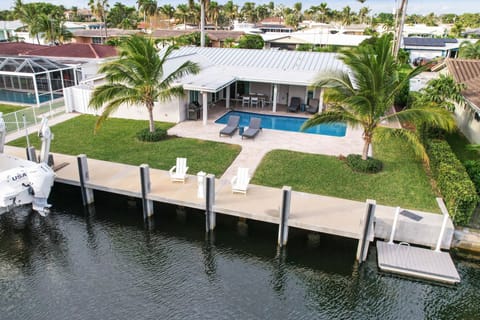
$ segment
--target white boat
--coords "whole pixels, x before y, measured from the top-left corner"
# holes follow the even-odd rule
[[[42,121],[42,125],[39,134],[42,139],[42,149],[39,163],[4,154],[3,152],[6,133],[5,123],[0,112],[0,214],[7,212],[16,207],[32,204],[32,209],[44,216],[48,213],[50,206],[47,201],[55,178],[55,172],[47,165],[51,133],[45,117]]]

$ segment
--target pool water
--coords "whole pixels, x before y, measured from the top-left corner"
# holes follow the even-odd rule
[[[9,90],[0,89],[0,101],[5,101],[18,103],[35,104],[37,103],[34,93],[26,92],[13,91]],[[44,95],[39,95],[39,99],[40,103],[46,102],[51,100],[51,94],[42,94]],[[56,99],[62,96],[58,94],[53,94],[53,98]]]
[[[226,124],[231,115],[236,115],[240,116],[240,127],[248,127],[251,117],[261,118],[261,128],[286,131],[301,132],[313,134],[318,134],[339,137],[344,137],[346,133],[346,123],[321,124],[303,131],[299,130],[304,122],[308,120],[308,118],[300,117],[295,117],[272,115],[235,111],[230,111],[215,121],[215,123]]]

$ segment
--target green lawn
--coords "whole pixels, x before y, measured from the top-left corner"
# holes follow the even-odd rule
[[[255,173],[252,183],[278,187],[289,185],[294,190],[362,201],[373,198],[379,204],[429,211],[438,212],[434,193],[421,162],[416,161],[406,145],[401,141],[391,140],[382,145],[376,145],[375,150],[376,157],[384,162],[384,170],[377,174],[369,174],[355,173],[342,161],[335,157],[309,154],[280,150],[272,151],[265,157]]]
[[[446,135],[446,139],[458,159],[462,162],[469,160],[480,160],[480,155],[479,151],[473,150],[468,150],[467,147],[470,143],[467,139],[461,132],[457,131],[457,132]]]
[[[2,112],[5,116],[5,114],[13,112],[26,108],[26,106],[9,105],[7,104],[0,104],[0,112]]]
[[[83,115],[50,128],[54,135],[50,151],[72,155],[85,154],[91,158],[137,165],[147,163],[153,168],[168,170],[176,163],[176,157],[184,157],[188,158],[189,173],[196,174],[199,170],[219,176],[229,167],[241,150],[240,146],[236,145],[185,138],[172,137],[160,142],[151,143],[141,142],[136,139],[135,134],[140,130],[149,126],[147,121],[116,119],[112,118],[107,120],[97,134],[92,134],[96,118],[92,116]],[[27,145],[23,137],[8,144],[23,147]],[[36,134],[32,134],[30,140],[36,148],[40,148],[40,142]],[[157,126],[166,129],[170,128],[174,124],[157,122]]]

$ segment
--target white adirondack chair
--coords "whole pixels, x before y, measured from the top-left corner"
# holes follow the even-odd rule
[[[249,170],[248,168],[240,168],[242,167],[238,168],[237,175],[233,177],[231,181],[232,187],[232,192],[235,193],[241,193],[246,194],[247,192],[249,181],[250,181]]]
[[[183,182],[184,183],[186,178],[187,170],[188,172],[187,159],[185,158],[177,158],[176,161],[176,165],[172,167],[169,171],[171,181]]]

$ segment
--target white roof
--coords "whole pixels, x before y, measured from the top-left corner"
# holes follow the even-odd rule
[[[290,43],[293,41],[288,41],[288,39],[294,39],[298,40],[297,43],[304,43],[320,45],[352,46],[357,46],[363,41],[371,37],[372,36],[342,34],[338,33],[334,34],[317,32],[294,32],[289,34],[281,33],[267,33],[262,36],[265,42],[277,42],[281,43],[284,38],[286,42]]]
[[[267,50],[216,48],[184,47],[172,52],[165,67],[165,74],[169,73],[188,60],[199,63],[201,70],[199,74],[186,76],[179,82],[188,90],[195,90],[209,92],[216,92],[236,81],[246,81],[307,86],[313,84],[320,73],[325,72],[332,72],[346,69],[345,65],[337,58],[338,54],[332,53]]]
[[[23,23],[19,20],[14,20],[12,21],[0,21],[0,29],[7,30],[15,30],[25,25],[24,23]]]

